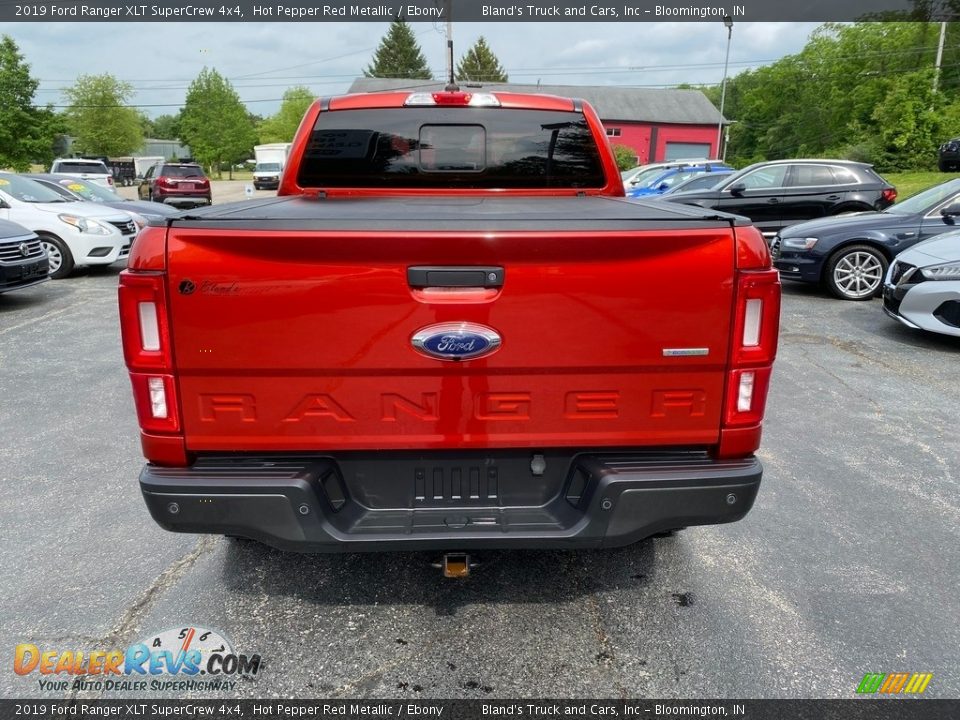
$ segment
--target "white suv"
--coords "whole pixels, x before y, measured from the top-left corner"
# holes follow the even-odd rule
[[[59,158],[54,160],[49,173],[74,176],[112,189],[114,188],[114,179],[111,171],[101,160],[76,158],[77,159],[65,159]]]
[[[127,257],[132,243],[137,233],[137,227],[130,215],[124,212],[92,203],[67,201],[58,193],[37,182],[15,174],[0,172],[0,218],[20,224],[36,233],[49,256],[50,277],[61,278],[70,274],[76,266],[106,265]]]

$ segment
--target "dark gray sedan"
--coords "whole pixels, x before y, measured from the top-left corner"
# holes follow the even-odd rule
[[[892,206],[881,212],[865,212],[811,221],[790,226],[772,239],[771,248],[775,265],[784,279],[824,284],[835,297],[847,300],[867,300],[879,294],[882,282],[890,262],[897,254],[923,240],[957,228],[956,219],[960,214],[960,179],[954,179],[928,189]]]
[[[20,225],[4,220],[0,220],[0,293],[31,286],[47,280],[49,269],[48,257],[38,236],[32,231]]]
[[[28,174],[24,176],[32,179],[55,191],[68,200],[96,202],[129,213],[137,222],[139,217],[146,221],[157,220],[177,214],[179,210],[163,204],[148,201],[127,199],[109,189],[73,176],[58,174]],[[138,221],[138,226],[145,223]]]

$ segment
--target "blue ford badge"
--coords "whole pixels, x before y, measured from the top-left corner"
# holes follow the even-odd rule
[[[492,354],[500,347],[501,339],[498,333],[490,328],[480,325],[466,322],[458,323],[454,322],[431,325],[416,332],[411,339],[412,346],[421,353],[431,358],[454,361],[473,359]]]

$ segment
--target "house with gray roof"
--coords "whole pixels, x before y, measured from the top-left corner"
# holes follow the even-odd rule
[[[717,125],[728,123],[701,91],[690,89],[662,89],[601,86],[535,85],[509,83],[490,83],[478,84],[465,82],[460,85],[463,91],[482,88],[490,92],[503,91],[525,93],[539,93],[579,98],[589,102],[599,114],[611,143],[624,145],[633,149],[640,164],[685,158],[719,158],[717,143]],[[393,91],[407,89],[414,91],[437,91],[443,89],[445,82],[404,79],[356,78],[348,92],[355,93]]]

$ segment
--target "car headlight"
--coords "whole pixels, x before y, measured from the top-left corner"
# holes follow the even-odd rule
[[[930,266],[922,268],[920,272],[926,280],[960,280],[960,262],[952,262],[939,265]]]
[[[813,237],[803,238],[797,237],[795,238],[781,238],[781,250],[787,249],[792,250],[809,250],[813,248],[818,241],[818,238]]]
[[[138,231],[142,230],[146,226],[148,221],[146,217],[137,213],[129,211],[125,211],[131,218],[136,226]]]
[[[77,228],[80,232],[95,235],[108,235],[112,233],[111,229],[95,220],[85,218],[66,214],[61,214],[57,217],[62,221]]]

